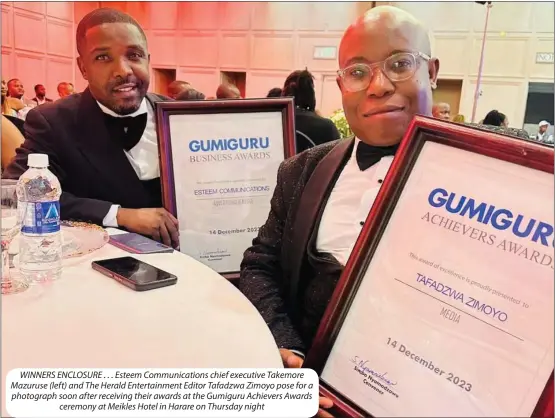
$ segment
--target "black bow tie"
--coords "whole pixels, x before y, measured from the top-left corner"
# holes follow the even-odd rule
[[[140,140],[146,127],[147,119],[147,113],[146,113],[133,117],[116,117],[106,114],[105,115],[106,125],[112,139],[120,143],[126,151],[128,151],[135,147]]]
[[[395,155],[399,145],[398,144],[391,146],[384,147],[380,147],[372,146],[360,141],[358,144],[356,152],[356,157],[357,163],[361,171],[364,171],[381,160],[382,157],[391,156]]]

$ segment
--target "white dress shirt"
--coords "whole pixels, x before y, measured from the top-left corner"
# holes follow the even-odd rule
[[[543,133],[538,133],[536,137],[537,140],[544,143],[548,143],[549,144],[554,142],[553,140],[553,136],[551,133],[550,135],[547,131]]]
[[[359,170],[356,159],[356,150],[360,140],[356,138],[352,154],[345,166],[332,190],[323,213],[316,240],[316,247],[319,252],[327,253],[333,255],[340,264],[345,265],[350,255],[370,210],[393,160],[393,156],[383,157],[380,161],[364,171]]]
[[[351,252],[393,160],[393,156],[383,158],[365,171],[361,171],[356,161],[356,150],[361,140],[355,137],[355,142],[351,156],[343,169],[332,190],[324,210],[317,234],[316,243],[317,251],[333,255],[338,262],[344,266],[350,256]],[[304,358],[304,353],[294,350],[290,351]]]
[[[102,111],[111,116],[120,118],[127,117],[134,117],[142,114],[147,113],[147,121],[145,129],[141,138],[137,144],[130,151],[124,151],[131,165],[137,174],[138,178],[145,181],[154,179],[160,177],[157,135],[154,110],[152,106],[146,98],[144,98],[138,110],[128,115],[121,115],[117,114],[97,101],[97,103]],[[113,205],[103,220],[104,227],[118,227],[117,220],[117,212],[121,205]]]

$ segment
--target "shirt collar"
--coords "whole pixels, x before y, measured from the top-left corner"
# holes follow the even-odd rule
[[[100,102],[96,101],[102,112],[111,116],[119,118],[130,117],[134,117],[148,112],[147,100],[148,99],[144,98],[140,105],[138,109],[134,112],[130,114],[126,115],[120,115],[103,105]]]
[[[354,139],[354,146],[352,151],[351,158],[352,159],[356,160],[356,152],[358,145],[361,141],[360,139],[355,136]]]

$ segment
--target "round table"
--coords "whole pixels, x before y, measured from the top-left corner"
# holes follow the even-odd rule
[[[91,261],[131,255],[107,243],[102,248],[87,256],[65,260],[62,278],[54,283],[36,286],[20,294],[2,296],[2,383],[9,371],[15,368],[276,368],[282,367],[279,351],[267,326],[255,308],[232,284],[208,267],[188,256],[178,252],[164,254],[132,255],[137,258],[176,275],[178,280],[176,285],[143,292],[134,291],[92,269]],[[2,390],[2,416],[7,416],[5,408],[5,391]]]

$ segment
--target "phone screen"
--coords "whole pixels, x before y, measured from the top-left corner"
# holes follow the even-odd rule
[[[175,277],[175,276],[146,263],[132,257],[124,257],[112,259],[95,261],[94,263],[105,269],[123,277],[139,285],[143,285],[167,280]]]

